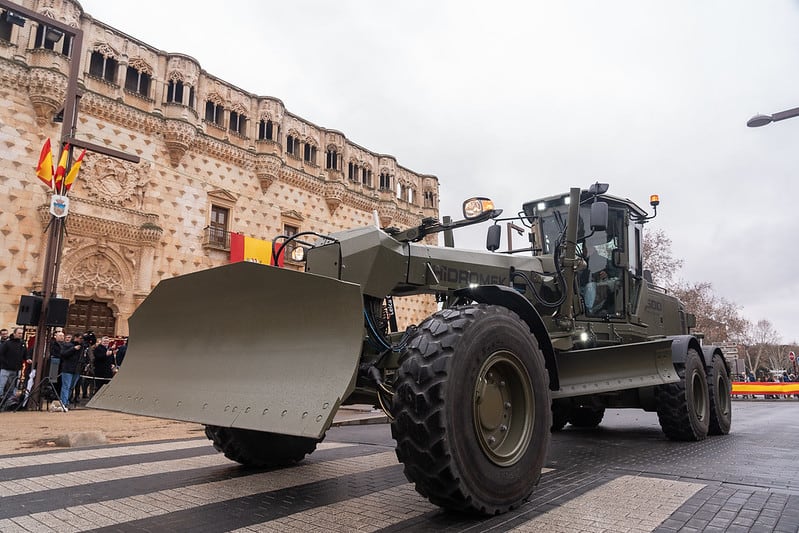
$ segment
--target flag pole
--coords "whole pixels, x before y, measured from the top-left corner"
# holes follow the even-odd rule
[[[43,276],[43,296],[40,316],[37,326],[32,361],[35,372],[32,390],[33,405],[40,406],[40,386],[43,376],[49,375],[49,369],[45,369],[45,364],[49,363],[49,353],[50,339],[48,333],[47,318],[51,298],[57,295],[58,277],[62,255],[63,236],[65,228],[65,217],[57,217],[51,213],[46,249]],[[77,124],[78,90],[78,80],[82,50],[83,30],[69,27],[69,32],[73,35],[70,59],[70,67],[66,90],[60,147],[59,156],[63,151],[63,146],[67,139],[74,136]],[[71,167],[72,147],[69,148],[67,168]],[[33,19],[41,22],[39,14],[28,12],[27,15],[37,15]],[[62,179],[63,186],[65,175]]]

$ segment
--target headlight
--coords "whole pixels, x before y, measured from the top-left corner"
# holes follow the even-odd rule
[[[293,261],[302,262],[305,258],[305,248],[300,246],[296,246],[291,253],[291,257]]]

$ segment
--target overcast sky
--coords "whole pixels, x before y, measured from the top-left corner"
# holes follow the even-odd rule
[[[393,2],[338,0],[246,1],[80,0],[87,14],[161,50],[194,56],[206,71],[251,93],[281,98],[288,110],[318,125],[342,131],[349,139],[375,152],[393,154],[402,166],[440,178],[442,214],[460,215],[460,201],[471,195],[491,196],[506,213],[516,213],[524,201],[601,181],[611,183],[610,193],[632,199],[647,209],[649,194],[660,194],[659,216],[646,227],[663,229],[672,240],[673,255],[685,261],[680,277],[690,282],[712,281],[716,294],[739,304],[749,320],[770,319],[787,343],[799,339],[794,296],[799,295],[799,247],[796,218],[799,117],[758,128],[746,128],[746,120],[756,113],[772,113],[799,106],[799,0],[535,1],[406,0]],[[455,236],[457,245],[483,246],[483,229]]]

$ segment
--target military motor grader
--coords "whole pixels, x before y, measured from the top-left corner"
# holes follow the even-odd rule
[[[259,468],[292,464],[316,449],[341,404],[372,402],[389,413],[398,458],[415,489],[435,504],[452,510],[489,515],[504,512],[525,502],[538,482],[553,428],[598,426],[607,407],[632,407],[657,412],[663,432],[669,439],[690,441],[730,432],[730,373],[720,349],[703,345],[690,332],[694,320],[679,301],[654,285],[641,264],[641,227],[651,216],[631,201],[607,195],[607,184],[527,202],[516,217],[504,218],[488,199],[476,198],[464,202],[464,220],[451,222],[428,219],[409,229],[362,227],[330,235],[303,233],[282,240],[278,253],[293,243],[305,251],[305,272],[244,261],[161,281],[130,319],[130,345],[123,369],[88,405],[98,408],[203,423],[214,446],[234,461]],[[485,252],[422,244],[426,236],[459,228],[491,220]],[[393,298],[420,294],[434,294],[440,310],[402,332],[393,325]],[[509,231],[521,228],[529,235],[529,248],[498,251],[502,223],[510,221]],[[604,260],[603,270],[594,267],[592,256]]]

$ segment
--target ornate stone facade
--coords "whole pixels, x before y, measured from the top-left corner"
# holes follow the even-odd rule
[[[49,136],[58,156],[60,125],[52,120],[63,105],[70,61],[80,61],[81,96],[75,137],[141,157],[137,165],[89,151],[73,188],[58,282],[60,297],[106,303],[116,318],[115,334],[128,334],[127,318],[161,279],[227,263],[226,245],[210,245],[207,234],[214,210],[228,210],[224,230],[266,239],[281,234],[287,225],[324,234],[372,222],[376,211],[383,226],[408,227],[424,217],[438,217],[438,178],[404,169],[392,156],[374,153],[347,140],[341,132],[320,127],[287,111],[279,99],[247,93],[204,72],[198,62],[187,55],[163,53],[86,15],[74,0],[23,0],[21,5],[84,31],[83,50],[70,50],[63,41],[49,46],[37,36],[37,23],[7,27],[11,39],[0,38],[0,157],[3,163],[0,173],[0,326],[14,325],[20,296],[41,288],[50,192],[34,177],[39,150]],[[431,300],[416,298],[398,305],[398,313],[413,321],[431,312]]]

